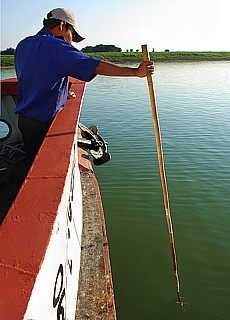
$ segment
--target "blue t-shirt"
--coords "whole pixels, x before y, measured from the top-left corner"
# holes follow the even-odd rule
[[[51,32],[43,28],[38,34],[26,38],[19,43],[15,52],[15,64],[18,81],[18,104],[15,109],[15,113],[20,113],[26,117],[44,122],[51,120],[58,112],[62,110],[65,105],[68,93],[68,75],[87,82],[93,79],[95,75],[95,70],[101,60],[94,57],[89,57],[82,53],[69,43],[62,37],[54,37]]]

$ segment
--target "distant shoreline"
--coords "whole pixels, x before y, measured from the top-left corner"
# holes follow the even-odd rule
[[[1,70],[2,68],[7,69],[12,69],[16,67],[14,65],[10,66],[5,66],[1,65]]]
[[[230,61],[230,52],[172,52],[150,52],[150,57],[152,61],[159,62],[185,62],[192,61],[190,62],[199,61]],[[90,56],[94,56],[111,62],[118,63],[139,63],[143,60],[141,52],[95,52],[91,53],[85,53]],[[14,67],[14,55],[1,55],[1,68],[10,68]]]
[[[150,57],[152,61],[159,62],[167,62],[200,61],[230,61],[230,52],[150,52]],[[102,59],[117,63],[124,63],[135,62],[139,63],[144,60],[141,52],[108,52],[106,53],[87,53],[88,55],[95,56]]]

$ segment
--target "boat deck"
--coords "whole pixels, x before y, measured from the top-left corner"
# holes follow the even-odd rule
[[[11,201],[18,192],[18,196],[10,207],[10,201],[2,202],[1,212],[6,211],[7,215],[0,227],[0,238],[2,245],[0,265],[1,287],[0,293],[2,304],[0,310],[0,318],[7,320],[15,320],[23,318],[37,275],[47,247],[56,217],[57,208],[62,195],[64,184],[69,163],[69,156],[76,130],[76,102],[80,104],[84,90],[83,83],[73,79],[72,90],[80,93],[77,98],[67,101],[67,106],[55,120],[39,153],[32,168],[19,191],[19,185],[15,184],[15,189],[5,182],[2,188]],[[88,319],[115,320],[116,316],[108,244],[103,209],[98,184],[86,151],[78,148],[78,163],[80,171],[81,187],[83,195],[83,229],[81,247],[81,258],[80,275],[78,283],[77,309],[75,315],[76,320]],[[56,165],[46,167],[47,161]],[[39,299],[44,299],[45,290]],[[56,233],[59,233],[59,226]],[[1,174],[5,174],[3,169]],[[35,319],[45,319],[39,317]],[[75,159],[72,164],[75,165]]]

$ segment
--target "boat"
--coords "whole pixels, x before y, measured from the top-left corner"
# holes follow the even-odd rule
[[[28,174],[25,168],[25,152],[21,135],[17,125],[17,115],[13,112],[17,102],[18,86],[17,79],[7,79],[1,81],[1,109],[0,120],[1,128],[0,143],[0,188],[1,214],[0,237],[1,244],[0,265],[0,319],[8,320],[97,319],[116,320],[116,313],[108,241],[107,237],[105,220],[98,182],[90,159],[93,157],[94,165],[100,165],[110,159],[105,142],[99,134],[96,126],[88,128],[78,122],[85,89],[85,82],[71,78],[71,90],[76,93],[76,98],[68,99],[64,109],[56,116]]]

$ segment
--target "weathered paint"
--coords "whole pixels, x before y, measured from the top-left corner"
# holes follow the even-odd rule
[[[101,221],[102,225],[103,241],[103,248],[104,264],[106,281],[107,293],[107,297],[108,313],[107,320],[116,320],[116,315],[114,298],[114,294],[112,278],[110,260],[108,241],[106,230],[106,226],[103,207],[98,182],[95,176],[95,174],[93,177],[95,186],[96,194],[97,200],[98,198],[98,203]]]
[[[1,281],[0,290],[0,319],[8,320],[31,319],[41,320],[48,319],[58,319],[58,314],[64,313],[69,319],[74,315],[75,304],[69,303],[70,295],[76,299],[78,277],[77,272],[77,265],[80,259],[75,257],[79,254],[81,227],[81,200],[79,196],[79,177],[76,141],[76,129],[85,83],[73,79],[72,90],[76,92],[77,98],[68,101],[64,110],[60,112],[53,123],[29,173],[26,178],[17,196],[0,228],[1,253],[0,262],[0,277]],[[73,283],[66,278],[72,271]],[[74,246],[73,241],[79,243],[78,248]],[[73,197],[76,202],[77,209],[72,201]],[[70,207],[72,211],[72,219],[70,212]]]
[[[86,318],[86,316],[91,319],[112,320],[116,320],[115,304],[114,299],[112,278],[110,265],[108,240],[106,234],[105,222],[102,203],[98,183],[94,173],[91,171],[86,172],[81,172],[82,194],[83,200],[83,221],[82,242],[81,265],[79,282],[78,301],[77,303],[76,320],[81,320]]]

